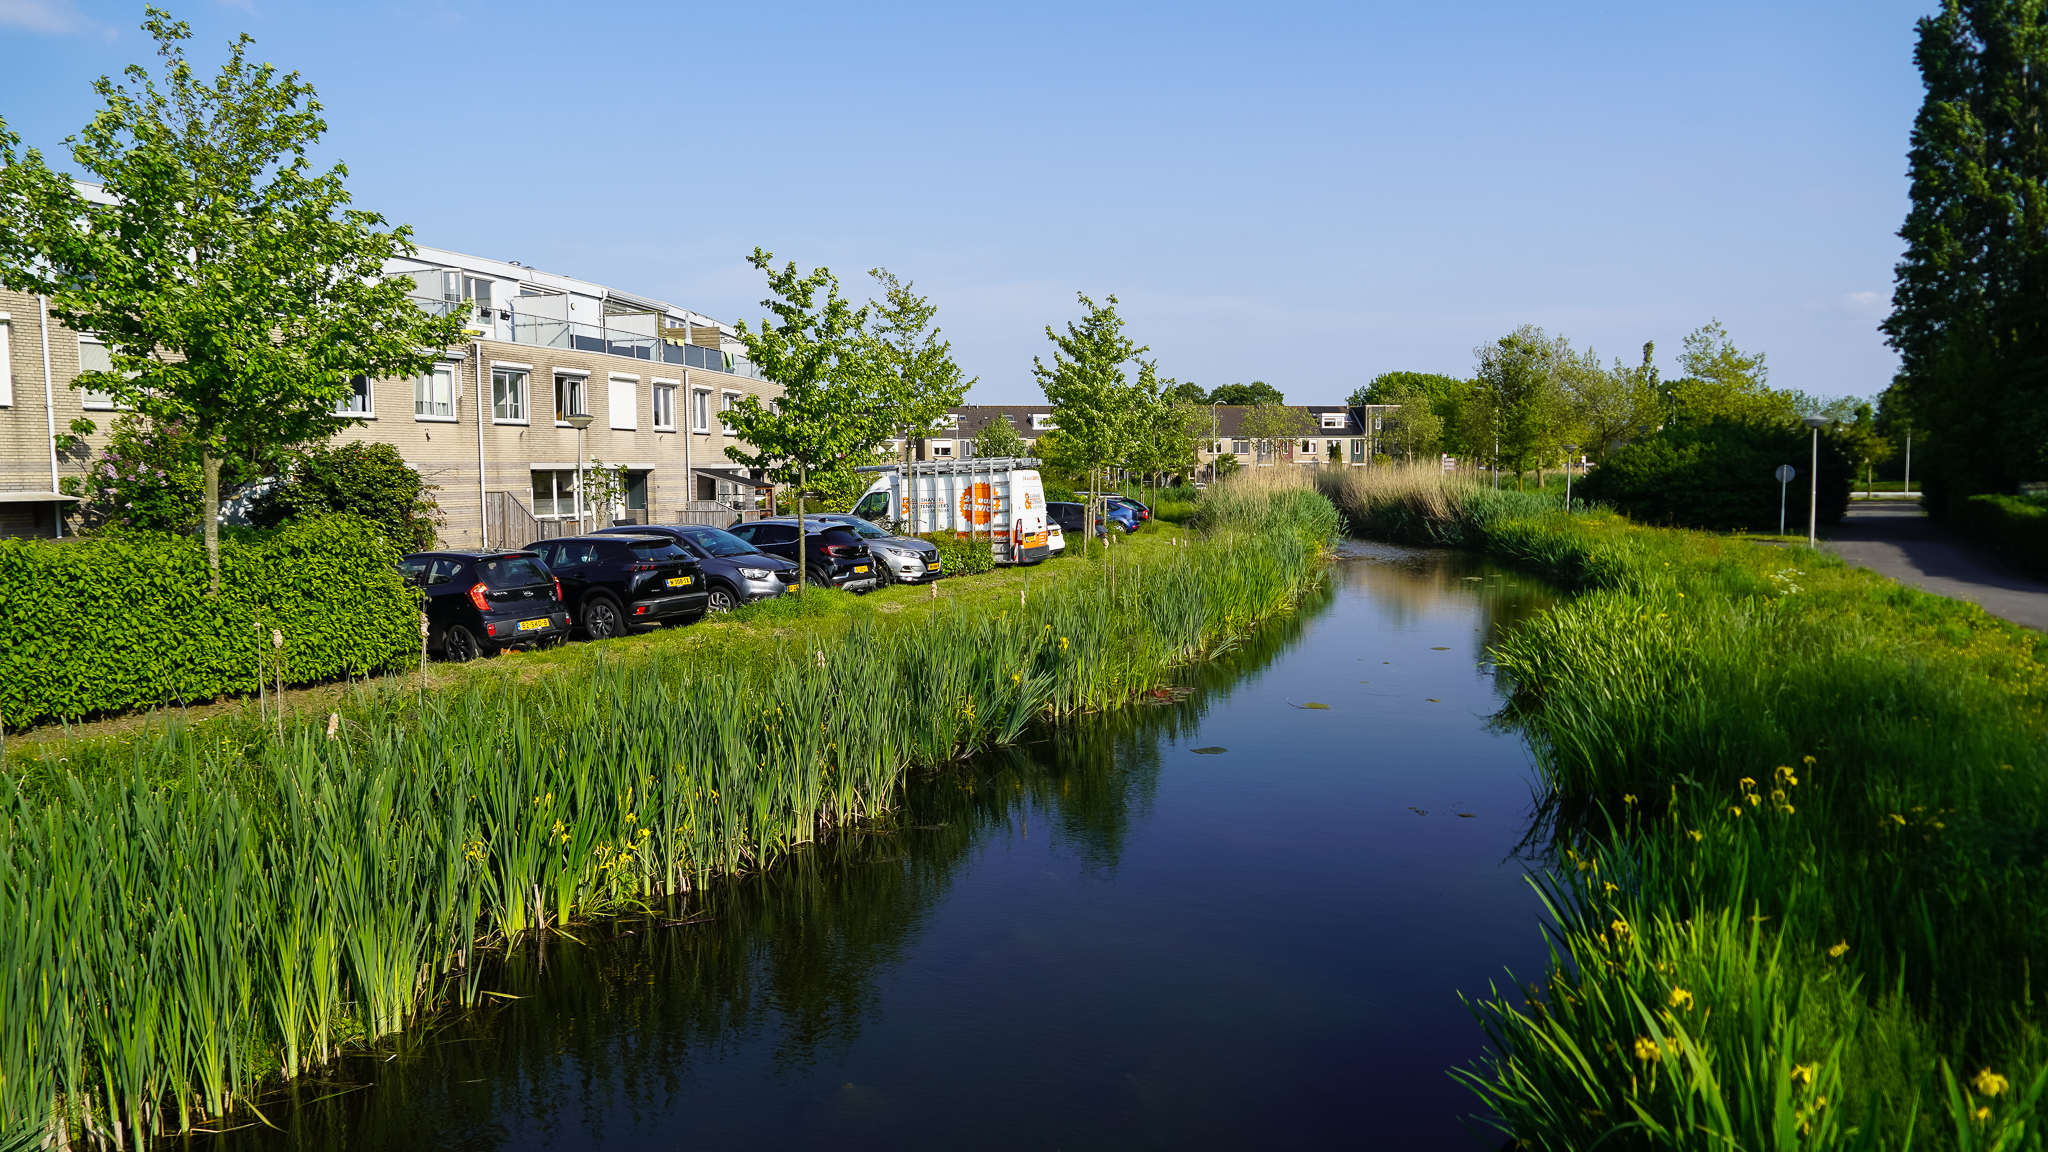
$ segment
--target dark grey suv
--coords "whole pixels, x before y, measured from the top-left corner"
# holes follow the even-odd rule
[[[709,611],[722,612],[753,601],[774,598],[798,581],[796,564],[781,557],[769,555],[723,529],[702,525],[628,525],[598,530],[602,533],[647,535],[656,534],[670,538],[698,559],[705,577]]]

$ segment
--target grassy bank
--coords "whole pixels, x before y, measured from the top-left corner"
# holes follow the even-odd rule
[[[478,1002],[492,955],[545,932],[575,933],[582,918],[633,908],[667,908],[713,878],[759,869],[788,850],[891,807],[907,770],[1014,740],[1030,722],[1122,707],[1136,693],[1281,612],[1320,577],[1321,545],[1337,527],[1330,505],[1308,496],[1247,490],[1225,494],[1205,536],[1190,542],[1119,550],[1001,593],[938,600],[911,588],[866,603],[829,595],[755,608],[731,623],[462,669],[427,692],[415,679],[353,686],[332,710],[260,719],[244,710],[189,724],[181,717],[113,738],[47,742],[0,780],[0,1131],[13,1140],[135,1145],[230,1114],[269,1076],[300,1077],[344,1047],[392,1033],[439,1004]]]
[[[2039,1148],[2048,1062],[2031,968],[2048,955],[2048,729],[2044,638],[1957,602],[1917,592],[1813,551],[1503,505],[1490,495],[1418,478],[1346,501],[1353,523],[1399,526],[1409,539],[1455,539],[1579,589],[1581,595],[1520,629],[1495,654],[1519,687],[1511,718],[1530,735],[1549,792],[1542,830],[1550,850],[1541,883],[1556,919],[1551,970],[1476,1005],[1495,1043],[1491,1060],[1464,1074],[1517,1148]]]

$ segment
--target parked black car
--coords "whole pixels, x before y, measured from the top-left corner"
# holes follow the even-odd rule
[[[890,533],[856,514],[819,514],[818,519],[846,525],[862,538],[876,562],[875,571],[882,583],[912,583],[940,578],[943,574],[941,554],[937,545],[927,540]]]
[[[1083,531],[1086,512],[1084,504],[1076,502],[1049,501],[1046,506],[1048,516],[1059,525],[1064,534],[1078,538]],[[1108,529],[1113,526],[1128,534],[1137,530],[1139,522],[1135,511],[1118,504],[1104,504],[1096,519],[1096,534],[1098,538],[1106,537]]]
[[[600,529],[597,534],[658,534],[672,539],[697,559],[704,572],[708,597],[707,606],[712,612],[727,611],[745,603],[779,596],[785,588],[797,583],[798,566],[792,561],[768,554],[723,529],[704,525],[634,525]]]
[[[870,591],[879,584],[876,562],[859,536],[847,525],[806,517],[803,523],[802,560],[810,583],[858,592]],[[728,531],[763,551],[795,561],[799,559],[798,523],[795,517],[775,517],[734,525]]]
[[[703,616],[708,600],[705,576],[697,560],[667,536],[638,533],[579,536],[540,541],[534,547],[562,586],[584,635],[594,640],[622,636],[630,627],[666,623],[689,623]]]
[[[535,552],[526,550],[420,552],[404,556],[398,565],[405,578],[424,592],[428,651],[457,663],[494,654],[506,647],[559,643],[571,630],[571,618],[563,600],[561,586]]]

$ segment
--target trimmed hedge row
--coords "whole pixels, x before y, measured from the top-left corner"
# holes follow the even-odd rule
[[[374,524],[353,516],[331,516],[271,532],[239,532],[221,541],[222,593],[209,598],[203,543],[196,536],[125,534],[66,541],[0,540],[0,720],[11,726],[255,691],[259,675],[298,684],[373,672],[410,662],[419,652],[418,593],[404,585],[395,569],[396,553]],[[284,636],[281,653],[270,646],[273,628]]]
[[[918,538],[934,544],[938,547],[944,572],[949,575],[967,575],[989,572],[995,568],[995,560],[992,545],[986,537],[976,539],[944,532],[925,533]]]
[[[2020,497],[1997,494],[1974,495],[1961,502],[1958,526],[1964,535],[1996,551],[2024,573],[2037,578],[2048,578],[2048,506]]]

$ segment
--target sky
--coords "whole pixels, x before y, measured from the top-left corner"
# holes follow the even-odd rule
[[[1658,365],[1673,375],[1684,334],[1718,318],[1742,350],[1767,353],[1771,384],[1825,396],[1875,396],[1897,365],[1876,327],[1888,310],[1907,192],[1904,150],[1921,91],[1911,58],[1915,22],[1935,0],[1694,4],[1485,0],[1330,4],[660,4],[442,0],[306,4],[267,0],[157,0],[195,29],[187,53],[209,74],[238,32],[255,37],[254,54],[315,85],[330,128],[315,159],[346,163],[355,203],[413,227],[420,242],[597,281],[729,321],[763,316],[764,278],[745,261],[756,245],[805,268],[829,266],[854,298],[880,294],[866,271],[884,266],[929,295],[979,404],[1039,401],[1032,357],[1050,357],[1046,329],[1079,318],[1078,293],[1109,297],[1165,376],[1206,386],[1264,379],[1296,403],[1336,403],[1386,370],[1470,375],[1476,347],[1527,323],[1632,364],[1652,340]],[[91,81],[152,57],[140,5],[83,0],[0,0],[0,117],[29,144],[56,153],[99,106]]]

